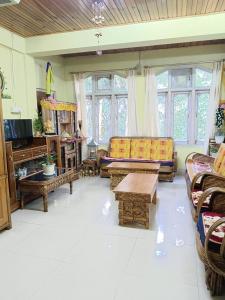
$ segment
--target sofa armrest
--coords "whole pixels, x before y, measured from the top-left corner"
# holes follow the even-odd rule
[[[211,173],[208,173],[203,176],[201,183],[202,190],[205,190],[212,187],[216,187],[225,188],[225,177],[220,175]]]
[[[107,156],[109,155],[107,154],[109,154],[107,150],[103,149],[99,149],[98,151],[97,149],[97,166],[100,167],[100,162],[102,157]]]
[[[209,188],[203,192],[198,201],[196,216],[196,221],[197,221],[199,216],[201,212],[202,207],[204,203],[207,198],[207,197],[211,196],[210,201],[214,200],[213,199],[212,195],[215,193],[218,195],[219,194],[225,194],[225,189],[223,188],[216,187],[212,187],[210,188]],[[225,197],[224,199],[224,206],[225,204]]]
[[[195,152],[190,152],[192,153],[188,154],[185,160],[185,164],[186,164],[188,160],[192,160],[196,162],[201,162],[213,164],[215,159],[214,158],[207,155]]]
[[[200,172],[195,175],[194,176],[192,179],[191,183],[191,187],[190,188],[192,192],[195,188],[195,187],[199,180],[200,178],[200,187],[202,187],[202,185],[203,179],[207,177],[207,176],[211,176],[213,174],[209,172],[203,172],[205,171],[201,172]],[[210,187],[212,187],[211,185]]]

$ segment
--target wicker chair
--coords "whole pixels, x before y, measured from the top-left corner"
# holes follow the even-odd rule
[[[218,220],[214,222],[212,226],[210,226],[206,234],[203,233],[198,222],[196,238],[196,244],[198,253],[200,258],[205,265],[206,283],[207,287],[210,291],[212,296],[220,296],[223,292],[225,280],[225,239],[224,235],[225,225],[225,214],[223,218],[221,214],[218,216]],[[215,243],[215,238],[214,233],[219,232],[223,232],[223,236],[218,239]],[[201,213],[198,220],[200,220],[202,215]]]
[[[191,194],[194,188],[195,189],[200,189],[202,177],[207,174],[212,174],[210,170],[213,170],[213,166],[215,159],[209,156],[202,154],[194,152],[192,152],[187,156],[185,161],[186,169],[185,176],[187,188],[187,192],[190,199],[191,199]],[[200,173],[195,173],[193,170],[193,166],[197,164],[201,164],[203,169]]]
[[[197,221],[197,217],[199,213],[200,212],[197,212],[198,203],[202,204],[201,205],[201,211],[210,210],[214,208],[214,207],[218,207],[219,209],[216,208],[218,212],[223,211],[223,204],[225,207],[225,203],[223,200],[221,205],[220,197],[218,197],[218,193],[221,189],[225,189],[225,177],[223,176],[205,172],[206,173],[200,173],[196,175],[191,184],[191,197],[192,215],[194,220]],[[201,178],[200,182],[196,188],[196,182],[197,182],[199,178]]]
[[[208,211],[218,213],[224,213],[225,215],[225,189],[223,188],[218,187],[215,187],[207,189],[203,192],[200,192],[199,197],[197,197],[196,201],[192,201],[192,215],[195,222],[197,222],[199,215],[204,212]]]

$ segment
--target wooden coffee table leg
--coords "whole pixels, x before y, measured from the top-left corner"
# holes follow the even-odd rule
[[[157,192],[155,191],[152,201],[152,203],[156,205],[157,201]]]
[[[44,212],[48,212],[48,194],[46,193],[47,194],[43,194],[43,200]]]
[[[70,186],[70,194],[74,193],[73,192],[73,181],[71,181],[69,182]]]

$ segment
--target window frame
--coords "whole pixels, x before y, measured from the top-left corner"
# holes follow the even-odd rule
[[[118,104],[117,97],[121,97],[128,98],[128,90],[115,90],[114,85],[114,76],[117,75],[121,76],[122,75],[115,72],[105,73],[101,73],[97,72],[93,74],[90,74],[86,77],[92,77],[92,91],[85,91],[85,99],[90,98],[92,105],[92,138],[94,138],[99,145],[105,145],[105,143],[100,143],[99,136],[99,122],[98,118],[99,114],[99,98],[106,97],[110,97],[111,112],[110,119],[110,136],[114,136],[117,135],[118,129],[118,113],[117,115],[118,109]],[[98,79],[102,77],[110,77],[110,89],[98,89]]]
[[[210,95],[211,86],[207,87],[195,87],[196,75],[196,69],[201,69],[212,74],[212,70],[204,67],[197,66],[182,66],[184,67],[165,69],[157,74],[156,76],[168,71],[168,88],[157,88],[157,96],[164,94],[165,96],[165,103],[166,107],[165,114],[165,136],[173,136],[174,122],[174,110],[173,95],[177,93],[189,93],[188,106],[188,115],[187,142],[181,141],[175,141],[176,144],[185,145],[202,145],[205,141],[197,141],[198,135],[197,125],[198,123],[198,118],[197,111],[198,113],[197,93],[207,93]],[[191,86],[186,88],[173,88],[172,85],[172,74],[171,74],[174,69],[190,69],[191,79]]]

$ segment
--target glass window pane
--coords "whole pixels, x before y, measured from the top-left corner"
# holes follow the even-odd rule
[[[92,76],[88,77],[85,79],[85,92],[87,93],[91,93],[92,91]]]
[[[100,76],[102,77],[97,77],[97,89],[100,90],[109,90],[111,87],[111,83],[110,76]]]
[[[108,144],[109,140],[111,136],[111,125],[112,125],[110,121],[111,111],[111,97],[103,96],[105,97],[98,98],[99,104],[99,143],[102,144]]]
[[[117,135],[121,136],[125,136],[127,133],[127,112],[127,97],[119,96],[117,97],[118,109],[118,113],[117,117],[118,123],[118,130]]]
[[[196,69],[195,83],[195,87],[199,88],[206,87],[210,87],[211,85],[212,77],[212,73],[210,72],[208,72],[202,69]]]
[[[160,136],[162,137],[166,136],[165,123],[166,119],[165,121],[166,116],[165,112],[166,102],[166,93],[161,93],[159,94],[158,95],[158,108],[159,118],[159,122]]]
[[[208,108],[209,98],[209,92],[200,92],[202,93],[197,93],[196,97],[197,99],[197,141],[203,141],[205,140],[206,128],[206,124]]]
[[[172,88],[177,88],[175,89],[182,88],[188,88],[192,86],[192,69],[174,69],[176,70],[171,70],[171,82]]]
[[[157,88],[159,89],[163,89],[168,88],[169,84],[168,75],[168,71],[166,71],[157,75]]]
[[[116,90],[120,90],[127,91],[128,88],[127,83],[127,78],[122,77],[118,75],[115,75],[114,78],[114,89]]]
[[[87,122],[87,133],[88,143],[93,137],[93,131],[92,114],[92,101],[91,97],[87,97],[86,100],[86,106]]]
[[[173,119],[174,117],[173,136],[176,142],[177,141],[182,141],[184,142],[188,140],[188,134],[187,136],[188,128],[188,102],[189,94],[185,93],[177,93],[173,95],[174,114]]]

